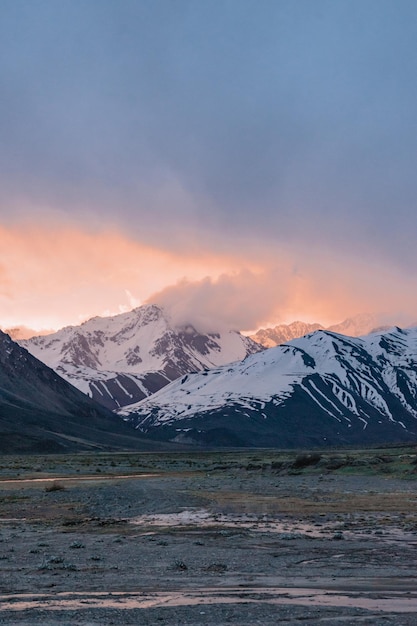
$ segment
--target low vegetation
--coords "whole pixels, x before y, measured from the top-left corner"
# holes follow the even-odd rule
[[[0,470],[0,479],[45,479],[45,492],[63,491],[66,484],[59,479],[65,477],[67,481],[85,476],[96,476],[97,480],[124,475],[163,473],[175,471],[184,472],[219,472],[231,470],[238,470],[248,472],[272,472],[278,475],[306,473],[323,474],[331,472],[338,474],[358,474],[371,475],[388,474],[394,477],[412,479],[417,477],[417,447],[376,448],[316,451],[291,451],[270,449],[217,451],[193,450],[175,453],[96,453],[65,455],[5,456],[1,457]]]

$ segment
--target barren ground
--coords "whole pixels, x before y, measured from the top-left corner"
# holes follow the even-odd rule
[[[242,625],[263,624],[417,624],[417,537],[416,450],[404,449],[326,452],[319,458],[273,451],[154,454],[112,454],[0,458],[0,624],[50,625],[55,624],[106,625],[139,624]]]

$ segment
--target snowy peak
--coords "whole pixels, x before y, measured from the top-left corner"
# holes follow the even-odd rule
[[[229,432],[228,445],[237,445],[237,437],[245,445],[301,446],[305,445],[378,443],[417,440],[417,328],[405,330],[393,329],[387,333],[377,333],[361,338],[350,337],[328,331],[318,331],[285,344],[248,357],[242,362],[180,379],[148,399],[124,409],[120,414],[142,431],[155,433],[164,438],[188,437],[199,443],[213,441],[213,431]]]
[[[278,325],[273,328],[261,329],[251,336],[253,340],[268,348],[285,343],[293,339],[324,328],[321,324],[311,324],[299,321],[295,321],[287,325],[286,324]]]
[[[338,324],[326,327],[318,323],[311,324],[299,321],[294,322],[290,324],[284,324],[278,325],[273,328],[259,329],[251,338],[265,347],[273,347],[284,343],[318,330],[327,330],[341,334],[350,336],[359,337],[367,334],[377,329],[377,320],[374,315],[366,314],[359,314],[349,318]],[[389,327],[383,326],[379,330],[388,330]]]
[[[370,314],[359,314],[350,318],[349,318],[338,324],[328,327],[327,330],[345,335],[357,337],[370,333],[377,325],[377,321],[376,317]]]
[[[148,396],[178,377],[191,372],[207,369],[242,359],[248,355],[263,349],[260,345],[234,331],[206,334],[199,333],[193,326],[174,327],[163,309],[155,305],[145,305],[127,313],[105,318],[95,317],[79,326],[69,326],[51,335],[34,338],[21,342],[31,353],[57,371],[70,382],[109,408],[118,408]]]

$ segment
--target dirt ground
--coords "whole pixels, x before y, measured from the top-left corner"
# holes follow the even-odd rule
[[[78,624],[82,626],[136,624],[202,625],[343,624],[417,624],[417,531],[416,454],[412,449],[313,455],[268,451],[164,454],[114,454],[0,458],[0,624]]]

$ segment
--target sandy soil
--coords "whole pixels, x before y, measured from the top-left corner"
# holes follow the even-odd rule
[[[294,471],[288,458],[281,467],[274,452],[256,455],[247,453],[192,455],[116,455],[28,458],[3,457],[0,469],[0,624],[80,624],[84,626],[111,624],[187,624],[200,625],[240,624],[417,624],[417,499],[415,477],[411,464],[405,472],[369,471],[375,464],[366,462],[354,473],[328,469],[330,463]]]

